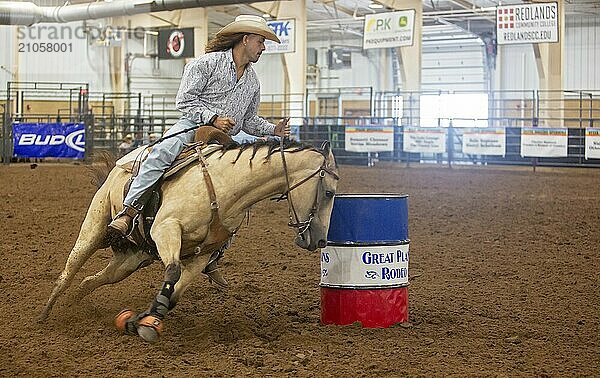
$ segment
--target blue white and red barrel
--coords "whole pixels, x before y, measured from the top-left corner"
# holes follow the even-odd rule
[[[360,322],[364,328],[382,328],[389,327],[397,323],[408,321],[408,274],[409,252],[408,217],[408,196],[389,194],[339,194],[335,197],[328,236],[327,246],[321,250],[321,323],[343,325]]]

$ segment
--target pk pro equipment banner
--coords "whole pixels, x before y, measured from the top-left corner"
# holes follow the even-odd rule
[[[158,54],[159,58],[164,59],[194,58],[194,28],[185,28],[183,29],[160,29],[158,37]]]
[[[82,123],[16,123],[12,125],[13,134],[14,150],[13,155],[16,157],[25,157],[29,158],[34,157],[42,158],[46,157],[63,158],[72,158],[83,159],[85,150],[85,125]]]
[[[363,49],[376,48],[382,48],[408,46],[412,46],[413,42],[415,9],[383,13],[369,14],[365,16],[363,35]]]

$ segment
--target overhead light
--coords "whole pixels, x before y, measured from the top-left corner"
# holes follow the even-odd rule
[[[271,14],[267,13],[264,13],[262,16],[263,18],[268,19],[272,17]]]
[[[368,6],[368,7],[372,9],[380,9],[384,8],[384,5],[373,1],[372,0]]]

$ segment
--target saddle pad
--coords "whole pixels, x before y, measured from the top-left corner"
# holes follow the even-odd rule
[[[148,146],[141,146],[117,160],[116,165],[129,173],[133,173],[133,167],[136,166],[145,160],[152,148]],[[198,155],[194,148],[197,144],[190,144],[181,152],[171,166],[165,172],[164,177],[165,179],[170,177],[193,162],[198,160]],[[207,157],[213,153],[223,148],[223,146],[216,144],[211,144],[203,146],[202,150],[203,155]]]
[[[198,144],[191,144],[186,147],[178,156],[171,166],[165,171],[164,178],[168,179],[180,171],[194,162],[198,162],[199,159],[198,154],[195,148]],[[201,152],[204,157],[208,157],[214,153],[214,152],[222,150],[223,146],[218,144],[208,144],[210,145],[205,145],[201,148]]]
[[[139,162],[144,161],[147,156],[152,148],[146,145],[143,145],[131,151],[116,161],[116,166],[130,173],[131,173],[133,168],[134,162],[138,161]]]

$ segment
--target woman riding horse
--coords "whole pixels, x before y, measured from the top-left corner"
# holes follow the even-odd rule
[[[148,341],[156,341],[162,329],[163,320],[167,312],[172,309],[190,284],[197,281],[210,263],[211,251],[224,245],[241,225],[247,210],[257,202],[278,194],[288,199],[290,219],[289,225],[297,230],[296,245],[311,251],[325,245],[338,177],[335,160],[327,143],[321,149],[289,142],[280,144],[270,141],[250,145],[223,147],[211,154],[200,151],[196,164],[182,170],[164,182],[161,187],[162,201],[149,232],[156,246],[158,256],[165,267],[164,282],[149,309],[137,315],[129,310],[120,313],[116,320],[117,327],[129,334],[136,334]],[[107,167],[104,174],[97,176],[100,187],[93,198],[75,244],[39,318],[45,320],[59,296],[67,289],[85,262],[99,249],[111,246],[114,255],[104,269],[82,280],[74,297],[79,300],[101,286],[121,281],[140,268],[150,265],[157,258],[149,250],[135,244],[126,242],[111,244],[106,225],[123,203],[123,187],[132,174],[123,167]]]

